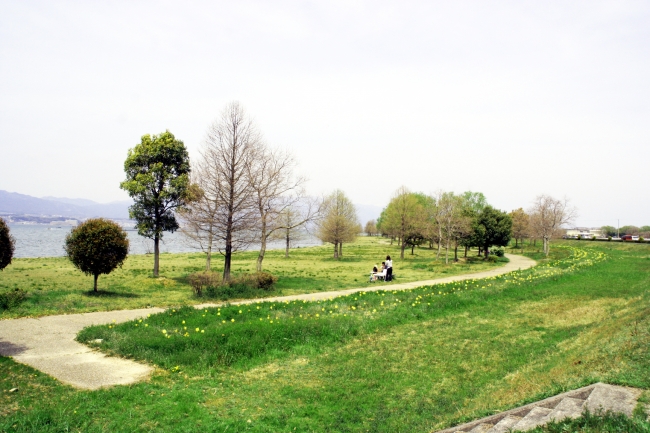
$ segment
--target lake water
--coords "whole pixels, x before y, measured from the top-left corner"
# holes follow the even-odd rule
[[[10,224],[10,233],[16,240],[14,257],[18,258],[35,257],[51,257],[64,256],[65,252],[63,248],[66,236],[72,228],[64,226],[58,227],[43,225]],[[189,245],[186,238],[179,232],[171,233],[165,232],[160,243],[160,251],[173,253],[182,252],[196,252],[200,250]],[[144,254],[153,252],[153,241],[138,235],[137,231],[127,231],[129,242],[129,254]],[[314,237],[308,237],[295,243],[293,247],[301,247],[321,245],[321,241]],[[267,249],[284,249],[284,244],[283,240],[267,243]],[[250,249],[258,249],[259,245],[251,245]]]

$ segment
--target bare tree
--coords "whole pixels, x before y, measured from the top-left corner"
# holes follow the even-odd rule
[[[254,200],[255,191],[251,186],[249,175],[249,167],[260,154],[263,146],[261,136],[253,122],[237,102],[232,102],[227,105],[219,118],[208,129],[201,154],[205,170],[204,175],[208,177],[201,185],[207,200],[214,204],[216,209],[214,213],[214,241],[220,253],[224,255],[224,268],[223,277],[224,281],[230,281],[232,253],[248,246],[254,240],[256,225],[258,218]]]
[[[210,270],[213,249],[219,248],[215,245],[219,237],[220,225],[216,223],[222,211],[221,195],[217,193],[221,185],[217,176],[209,171],[210,166],[204,157],[193,164],[192,173],[190,177],[189,200],[185,207],[177,212],[181,223],[181,232],[192,247],[197,247],[206,253],[206,271]]]
[[[438,216],[441,232],[445,240],[446,246],[445,263],[448,264],[449,250],[451,246],[451,242],[453,239],[456,243],[455,257],[457,257],[457,249],[458,241],[463,232],[467,230],[468,223],[464,217],[463,212],[463,204],[461,196],[457,196],[452,192],[445,192],[439,196],[438,203]]]
[[[307,230],[306,226],[318,218],[320,212],[321,202],[312,198],[303,197],[300,202],[284,207],[275,220],[275,226],[277,229],[273,231],[271,238],[285,241],[285,258],[289,258],[289,250],[293,242],[300,239],[307,234]]]
[[[440,259],[441,247],[444,237],[443,238],[444,216],[444,207],[441,207],[441,203],[446,193],[441,190],[438,190],[431,196],[432,200],[432,204],[429,208],[429,217],[432,222],[432,226],[431,230],[437,240],[437,250],[436,259]]]
[[[351,242],[355,240],[358,233],[358,227],[359,223],[355,208],[352,203],[341,190],[337,190],[323,200],[322,216],[318,223],[317,237],[323,241],[334,244],[334,258],[338,260],[342,255],[342,244],[345,242]]]
[[[301,199],[304,195],[302,187],[306,180],[304,177],[293,177],[293,171],[295,164],[293,157],[287,152],[262,148],[254,160],[249,160],[247,166],[248,176],[258,219],[258,233],[260,245],[260,249],[257,260],[257,271],[261,273],[268,240],[277,230],[297,227],[298,226],[288,227],[282,217],[284,211],[293,208]],[[299,226],[314,216],[310,214],[300,222],[296,221]]]
[[[567,224],[574,220],[577,215],[576,209],[570,206],[567,198],[559,200],[545,194],[536,197],[531,208],[529,209],[530,219],[530,223],[534,232],[538,234],[543,240],[544,255],[548,256],[550,249],[549,243],[551,238],[556,237],[562,226]]]

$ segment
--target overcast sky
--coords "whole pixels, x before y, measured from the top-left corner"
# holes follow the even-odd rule
[[[196,156],[207,128],[229,101],[238,100],[255,120],[269,144],[293,151],[301,172],[309,177],[308,191],[315,195],[341,188],[355,203],[384,206],[398,187],[429,193],[439,190],[483,192],[491,204],[506,211],[527,206],[540,193],[569,198],[579,211],[578,225],[650,224],[650,2],[546,1],[457,1],[204,1],[0,1],[0,9],[0,189],[32,195],[86,198],[104,203],[129,198],[118,186],[124,178],[123,161],[143,134],[170,131],[188,147],[191,158]]]

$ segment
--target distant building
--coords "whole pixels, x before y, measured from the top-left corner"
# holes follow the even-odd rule
[[[583,238],[602,237],[602,230],[599,228],[575,227],[576,228],[566,229],[566,237],[571,238],[576,238],[579,236]]]
[[[50,223],[49,224],[53,226],[77,226],[79,222],[80,221],[68,219],[70,220],[58,221],[50,221]]]

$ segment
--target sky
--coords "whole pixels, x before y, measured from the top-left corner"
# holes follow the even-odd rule
[[[0,189],[36,196],[83,198],[106,202],[129,199],[119,187],[128,150],[138,144],[142,135],[170,131],[187,145],[191,158],[197,158],[207,129],[230,101],[239,101],[254,120],[269,145],[291,151],[298,162],[298,172],[308,177],[307,191],[314,196],[340,189],[356,203],[384,207],[400,186],[423,193],[477,191],[484,193],[491,205],[504,210],[529,207],[539,193],[567,199],[578,209],[577,225],[650,225],[650,2],[644,1],[350,1],[54,1],[4,0],[0,2]]]

